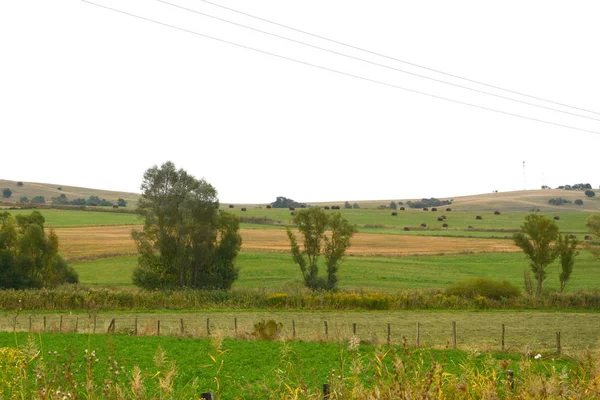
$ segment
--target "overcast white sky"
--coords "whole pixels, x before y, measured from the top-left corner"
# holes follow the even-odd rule
[[[270,202],[280,195],[306,201],[439,197],[524,189],[523,164],[526,160],[526,188],[584,182],[599,186],[598,135],[518,118],[437,99],[249,50],[75,0],[0,0],[0,178],[138,192],[144,170],[168,160],[215,185],[223,202]],[[432,1],[212,0],[219,4],[381,54],[457,75],[600,113],[599,1]],[[539,101],[463,81],[305,35],[228,11],[198,0],[165,0],[185,7],[391,67],[590,117],[582,118],[463,90],[251,31],[153,0],[92,0],[96,3],[203,34],[388,84],[600,133],[600,115]]]

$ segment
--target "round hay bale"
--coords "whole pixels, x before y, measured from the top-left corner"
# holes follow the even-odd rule
[[[230,204],[228,207],[231,209],[234,208],[234,205]]]
[[[437,219],[438,221],[442,221],[445,220],[441,217],[438,217]]]
[[[296,215],[295,211],[293,211],[289,214],[292,216],[295,216]]]
[[[295,207],[289,207],[290,212],[291,211],[294,211],[295,209]]]
[[[325,211],[326,210],[329,210],[331,208],[328,206],[324,206]]]
[[[572,239],[576,239],[576,235],[573,234],[569,234],[569,238]]]
[[[244,207],[240,209],[242,210],[240,211],[242,211],[244,212],[248,210]]]
[[[469,224],[468,229],[473,229],[473,226],[470,226]]]
[[[477,217],[476,215],[476,220],[482,220],[482,216],[478,215]]]
[[[421,223],[420,226],[425,228],[426,227],[428,226],[424,223]]]
[[[399,214],[396,212],[392,212],[391,214],[392,216],[396,216]]]
[[[443,220],[447,219],[447,216],[446,215],[442,215],[441,218],[445,219]]]
[[[405,207],[400,207],[400,210],[403,211],[405,210]]]
[[[593,238],[589,235],[585,235],[584,240],[590,240]]]
[[[448,224],[446,223],[445,223],[441,226],[444,228],[448,228]]]
[[[500,211],[496,210],[495,212],[494,210],[494,215],[500,215],[501,214]]]
[[[560,220],[560,216],[554,216],[553,219],[556,220]]]
[[[267,209],[271,209],[272,207],[270,204],[266,206]]]
[[[424,206],[423,211],[428,211],[428,209],[429,208],[425,207]]]
[[[438,209],[434,207],[430,210],[433,212],[438,211]]]
[[[447,213],[448,212],[452,211],[451,208],[446,208]]]
[[[403,229],[405,231],[410,231],[410,228],[405,226]]]

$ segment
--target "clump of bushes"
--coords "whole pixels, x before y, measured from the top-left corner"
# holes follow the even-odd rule
[[[499,300],[503,298],[509,298],[518,297],[520,294],[520,289],[507,281],[501,281],[488,278],[476,278],[459,282],[447,288],[445,293],[448,295],[460,296],[468,298],[475,299],[479,297],[483,297],[489,299]]]
[[[548,200],[548,204],[556,206],[559,206],[565,204],[570,204],[571,202],[570,200],[559,197],[555,198],[553,198]]]
[[[283,323],[278,323],[272,319],[267,321],[263,320],[255,324],[254,325],[254,329],[252,333],[253,336],[260,340],[274,340],[278,338],[280,334],[283,327]]]

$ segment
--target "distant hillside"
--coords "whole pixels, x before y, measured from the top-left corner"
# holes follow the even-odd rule
[[[0,179],[0,196],[3,189],[9,187],[12,191],[12,195],[9,199],[0,197],[0,201],[4,203],[17,203],[22,196],[27,196],[30,200],[36,196],[44,196],[47,204],[51,204],[52,198],[65,194],[69,200],[73,200],[77,198],[83,198],[87,199],[91,196],[97,196],[102,199],[103,198],[116,204],[118,198],[123,198],[127,203],[128,208],[135,206],[140,195],[135,193],[122,192],[84,188],[55,184],[28,182],[23,181],[23,186],[18,186],[16,181]],[[59,186],[62,190],[58,190]]]
[[[532,209],[539,209],[543,212],[566,211],[600,212],[600,189],[592,189],[598,194],[590,199],[585,196],[584,191],[576,190],[567,190],[551,189],[549,190],[535,190],[503,192],[448,198],[440,198],[440,200],[453,200],[452,205],[443,207],[450,207],[457,210],[472,211],[498,210],[503,211],[522,211],[526,212]],[[392,200],[347,200],[352,204],[356,202],[363,208],[376,208],[381,205],[389,205]],[[572,201],[571,203],[560,206],[549,205],[548,200],[558,197]],[[312,205],[337,205],[344,206],[345,200],[335,202],[308,202]],[[407,201],[417,201],[421,199],[392,199],[396,202],[402,201],[406,207]],[[582,200],[584,204],[580,206],[573,204],[576,199]]]

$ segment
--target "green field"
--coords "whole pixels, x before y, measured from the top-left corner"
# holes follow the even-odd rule
[[[137,214],[112,212],[102,212],[70,210],[46,209],[39,210],[45,218],[45,226],[50,227],[75,227],[96,226],[119,225],[129,225],[140,224],[142,223]],[[22,214],[29,214],[34,210],[6,210],[13,215]]]
[[[37,394],[41,383],[49,387],[60,387],[62,392],[74,392],[87,399],[92,392],[100,394],[116,385],[129,392],[137,385],[132,384],[134,367],[139,366],[147,398],[197,398],[201,392],[212,391],[221,399],[272,399],[291,398],[297,388],[319,398],[323,383],[331,383],[333,387],[353,387],[359,382],[367,387],[377,384],[376,376],[386,380],[394,380],[392,362],[400,363],[406,367],[410,381],[417,385],[420,379],[425,380],[432,366],[438,363],[450,387],[465,377],[469,379],[471,369],[477,369],[486,374],[509,367],[519,376],[521,372],[548,375],[554,370],[572,369],[575,375],[576,362],[546,356],[532,364],[518,356],[498,353],[486,357],[472,351],[423,349],[411,350],[395,347],[389,352],[366,345],[350,350],[347,344],[256,341],[226,339],[222,341],[169,337],[139,337],[96,335],[50,334],[35,335],[29,340],[27,334],[14,334],[0,333],[0,348],[21,346],[34,355],[28,362],[30,370],[21,375],[21,385],[12,388],[8,381],[0,382],[0,389],[22,395],[17,398],[28,398],[24,393]],[[74,387],[66,379],[61,386],[64,374],[71,378],[71,382],[82,382]],[[505,374],[498,381],[506,388]],[[104,392],[102,398],[114,397],[110,392]],[[501,359],[506,361],[505,367],[501,367]],[[176,371],[170,380],[170,371]],[[35,369],[36,364],[44,367]]]
[[[366,290],[393,291],[410,288],[443,288],[462,280],[478,277],[487,277],[496,279],[507,280],[519,287],[523,287],[523,271],[528,265],[522,253],[490,253],[459,255],[396,257],[348,257],[340,269],[340,290]],[[245,289],[253,289],[286,290],[301,286],[301,275],[299,269],[292,261],[288,254],[280,253],[242,253],[238,257],[237,266],[241,267],[239,278],[234,284],[234,288]],[[131,277],[137,261],[136,256],[126,256],[86,261],[73,262],[73,266],[80,275],[80,281],[83,286],[123,288],[132,286]],[[583,252],[576,262],[571,280],[565,291],[590,290],[600,288],[600,264],[587,252]],[[558,281],[558,267],[556,263],[549,271],[545,286],[546,290],[557,290],[559,286]]]

